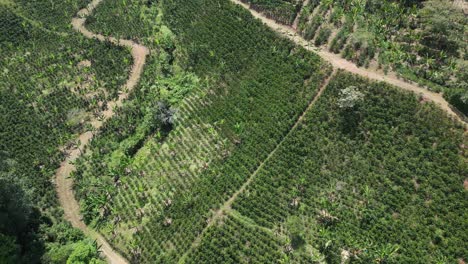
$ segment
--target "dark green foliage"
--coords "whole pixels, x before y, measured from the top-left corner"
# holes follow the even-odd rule
[[[71,31],[71,18],[75,16],[77,11],[86,6],[91,0],[69,0],[53,1],[31,0],[12,0],[15,4],[17,11],[26,17],[41,24],[44,27],[48,29],[62,31]]]
[[[144,232],[137,234],[137,242],[142,251],[141,261],[174,262],[202,229],[211,209],[215,208],[245,181],[247,177],[270,152],[289,129],[311,99],[320,83],[327,74],[327,66],[324,73],[318,69],[323,66],[318,58],[294,47],[291,43],[276,37],[274,33],[266,29],[258,22],[252,19],[248,12],[226,1],[202,0],[188,3],[184,1],[167,1],[163,2],[164,19],[179,38],[181,47],[187,49],[186,68],[191,69],[202,78],[210,76],[215,78],[214,93],[207,94],[206,101],[213,102],[205,107],[199,107],[194,114],[198,118],[211,124],[218,123],[219,133],[238,145],[225,160],[213,160],[210,166],[188,189],[180,187],[176,188],[172,205],[153,217]],[[151,237],[151,233],[158,233],[161,241],[152,245],[145,242]],[[237,133],[233,128],[240,123],[244,126],[242,133]],[[168,250],[163,246],[168,243],[174,244],[174,250]],[[174,219],[169,227],[164,224],[167,218]],[[311,79],[309,84],[303,85],[306,79]]]
[[[58,147],[64,144],[75,127],[67,127],[67,121],[71,118],[70,114],[76,109],[90,110],[97,106],[97,101],[115,97],[117,93],[117,89],[125,80],[129,62],[125,50],[107,47],[94,41],[71,37],[61,37],[51,36],[41,37],[37,31],[30,31],[35,36],[20,46],[8,44],[2,46],[2,52],[5,56],[0,62],[3,67],[4,71],[0,78],[0,145],[0,150],[6,150],[17,163],[18,175],[27,177],[31,188],[35,188],[34,198],[43,209],[55,205],[55,193],[49,183],[55,168],[61,158]],[[94,75],[103,83],[103,88],[108,88],[108,96],[99,96],[89,101],[83,96],[77,96],[71,91],[77,87],[85,80],[76,78],[85,74]],[[81,71],[77,65],[81,60],[87,59],[91,60],[93,67],[86,72]],[[50,37],[57,40],[50,42]],[[78,44],[82,47],[77,48]]]
[[[286,25],[292,25],[299,11],[302,6],[302,2],[297,0],[244,0],[241,1],[250,4],[250,7],[258,11],[264,13],[268,17]]]
[[[466,168],[458,154],[462,131],[431,105],[418,102],[416,98],[393,90],[384,85],[371,83],[346,74],[336,76],[327,91],[294,132],[287,137],[276,153],[265,165],[248,188],[233,205],[237,211],[231,211],[206,231],[195,249],[188,251],[215,211],[243,184],[285,136],[306,106],[329,71],[316,57],[282,39],[251,18],[246,11],[225,1],[211,0],[179,1],[161,1],[162,21],[174,34],[154,47],[165,49],[161,54],[152,54],[139,88],[114,118],[105,124],[101,133],[92,143],[90,155],[80,160],[76,175],[78,195],[81,199],[86,221],[98,227],[134,263],[176,263],[186,251],[188,263],[240,263],[248,260],[261,263],[312,263],[320,260],[339,264],[344,249],[349,252],[354,263],[415,263],[423,256],[427,262],[445,257],[453,260],[466,254],[459,245],[464,236],[455,235],[454,226],[463,224],[460,216],[431,218],[446,202],[463,201],[461,175]],[[184,165],[191,160],[185,141],[163,143],[175,133],[206,124],[212,125],[212,132],[221,136],[227,154],[207,160],[202,170],[193,172]],[[174,124],[174,130],[166,131],[157,125],[154,130],[147,129],[154,123],[154,104],[162,100],[173,101],[183,107],[185,119]],[[359,38],[355,35],[349,52],[364,64],[375,55],[374,38]],[[340,108],[337,104],[340,90],[355,85],[366,96],[352,107]],[[180,94],[171,90],[185,90],[183,82],[176,81],[180,76],[195,76],[202,81],[197,88]],[[348,30],[338,37],[336,46],[344,46],[354,24],[347,21]],[[324,16],[316,16],[317,26],[310,38],[314,38]],[[149,164],[141,164],[142,153],[148,156]],[[162,147],[171,149],[170,157],[165,156]],[[189,135],[196,142],[204,134]],[[447,190],[456,190],[454,196],[446,195]],[[379,7],[374,2],[371,10]],[[420,242],[413,242],[416,235]],[[437,122],[430,121],[435,115]]]
[[[0,263],[5,264],[14,264],[19,263],[20,255],[20,247],[16,242],[16,241],[15,237],[11,236],[3,235],[5,234],[0,233]]]
[[[53,245],[57,248],[82,239],[82,235],[64,223],[61,212],[58,207],[54,185],[51,183],[58,165],[63,158],[59,148],[72,138],[74,134],[83,130],[83,123],[95,111],[101,111],[98,102],[117,97],[119,87],[125,82],[131,60],[130,55],[127,50],[82,37],[79,33],[69,30],[72,17],[85,2],[71,1],[54,2],[48,1],[27,1],[10,5],[0,4],[1,45],[0,74],[0,152],[4,153],[9,162],[0,169],[8,176],[2,176],[10,185],[10,192],[1,192],[5,195],[24,192],[29,202],[25,208],[15,204],[19,211],[7,215],[11,222],[4,225],[18,229],[13,235],[12,230],[5,231],[17,244],[20,251],[17,263],[31,263],[48,262],[43,255]],[[80,66],[82,62],[89,60],[90,66]],[[21,199],[14,200],[21,204]],[[64,31],[59,33],[52,30]]]
[[[37,218],[39,214],[33,206],[20,185],[13,183],[13,180],[6,176],[4,172],[0,172],[0,241],[2,245],[0,249],[3,250],[0,254],[0,263],[38,263],[36,257],[42,253],[42,246],[36,234],[39,227],[39,222]]]
[[[286,260],[287,258],[283,248],[284,242],[272,233],[250,224],[247,220],[241,219],[230,216],[222,220],[222,222],[208,229],[205,237],[201,242],[197,249],[188,256],[186,263],[196,264],[203,263],[230,263],[234,264],[241,263],[278,263],[279,260]]]
[[[343,26],[338,32],[331,42],[330,50],[335,53],[340,53],[340,52],[343,48],[345,45],[348,38],[352,31],[352,28],[349,26]]]
[[[385,263],[430,263],[446,257],[449,263],[466,257],[466,234],[456,231],[468,229],[462,209],[467,207],[466,191],[462,188],[467,168],[461,147],[467,141],[463,136],[463,130],[432,104],[421,104],[415,96],[395,90],[383,84],[370,83],[351,75],[341,73],[334,78],[316,106],[306,116],[303,123],[284,143],[233,207],[242,214],[252,219],[259,225],[273,229],[283,223],[291,216],[315,219],[319,225],[312,228],[312,238],[307,243],[319,249],[331,263],[340,262],[341,249],[358,252],[352,262],[367,263],[387,259]],[[340,91],[354,84],[365,95],[364,99],[353,112],[339,107],[337,101]],[[299,205],[291,206],[292,199],[298,199]]]
[[[26,230],[32,214],[32,208],[30,202],[26,197],[20,186],[11,183],[5,179],[0,179],[0,232],[7,235],[16,237],[20,237]]]
[[[130,1],[103,1],[87,23],[91,30],[114,36],[137,39],[153,48],[140,83],[114,118],[106,122],[89,147],[86,155],[77,161],[76,188],[86,222],[97,228],[133,263],[176,263],[186,251],[188,263],[313,263],[318,262],[341,263],[347,254],[352,263],[419,263],[453,262],[467,257],[466,192],[462,186],[467,169],[464,132],[434,106],[381,84],[372,83],[348,74],[338,73],[326,91],[293,132],[289,132],[331,70],[316,56],[279,37],[251,17],[248,12],[226,0],[198,0]],[[20,1],[17,8],[0,8],[0,44],[0,135],[0,263],[100,263],[97,245],[62,220],[51,181],[58,163],[64,158],[57,148],[84,130],[83,123],[93,112],[105,109],[101,102],[114,98],[127,77],[131,59],[127,50],[84,38],[70,30],[70,18],[89,1]],[[403,18],[415,11],[409,7],[419,1],[367,1],[360,7],[350,0],[324,1],[313,0],[304,10],[300,31],[318,45],[327,44],[331,31],[327,21],[342,29],[332,41],[331,49],[336,53],[345,48],[345,55],[362,66],[367,64],[398,29],[415,25]],[[290,26],[301,6],[301,1],[251,0],[252,7]],[[210,228],[203,231],[215,211],[264,163],[252,183]],[[176,133],[189,136],[197,149],[223,153],[198,160],[190,155],[191,145],[184,140],[167,142]],[[435,41],[445,50],[464,46],[452,39],[459,26],[443,24],[448,33]],[[456,82],[446,97],[457,106],[468,101],[464,82]],[[351,104],[343,104],[341,91],[352,86],[355,94],[363,93]],[[439,37],[439,29],[427,29],[426,41]],[[466,79],[463,62],[456,65],[458,79]],[[438,65],[433,70],[448,62],[434,52]],[[430,70],[427,79],[446,80]],[[388,16],[387,25],[376,19],[384,13]],[[189,250],[202,231],[201,243]],[[353,13],[363,16],[359,19],[342,16]],[[77,66],[88,59],[92,66]],[[60,35],[49,30],[59,30],[69,35]],[[154,168],[155,159],[163,166]],[[183,120],[177,119],[180,107]],[[384,57],[395,64],[393,56]],[[318,14],[310,16],[317,6]],[[352,32],[356,22],[359,31]],[[403,47],[411,52],[411,44]]]
[[[19,17],[6,8],[1,6],[0,7],[0,33],[1,31],[0,38],[0,44],[5,45],[6,42],[10,42],[16,44],[18,44],[25,40],[29,37],[29,32],[27,28],[30,25],[22,25],[23,20]]]
[[[315,36],[317,29],[319,28],[323,21],[323,17],[319,16],[314,16],[311,22],[306,27],[302,32],[303,36],[306,40],[312,40]]]
[[[162,2],[163,22],[175,33],[175,52],[164,52],[164,58],[177,57],[172,61],[159,61],[156,53],[154,62],[150,61],[149,65],[159,65],[157,71],[147,68],[140,88],[117,116],[106,124],[101,135],[93,141],[92,155],[81,163],[76,174],[78,195],[82,199],[84,217],[87,221],[105,230],[118,229],[120,225],[114,225],[113,220],[117,219],[134,227],[142,226],[141,219],[135,215],[135,209],[156,207],[160,210],[145,217],[145,228],[135,233],[130,241],[126,236],[118,244],[128,258],[136,262],[175,262],[203,228],[210,211],[214,209],[244,182],[246,178],[268,154],[288,131],[313,97],[322,81],[330,72],[330,68],[317,57],[283,39],[252,18],[247,11],[226,1],[204,0],[186,2],[177,0]],[[144,125],[145,106],[160,99],[160,85],[167,86],[163,81],[155,81],[155,74],[159,74],[161,70],[173,72],[171,68],[195,73],[204,85],[190,95],[202,97],[187,101],[189,113],[180,112],[190,117],[184,121],[199,126],[208,124],[226,141],[217,143],[228,146],[226,154],[221,158],[210,160],[210,165],[192,178],[189,170],[184,172],[184,145],[177,143],[173,154],[167,162],[175,172],[181,167],[179,178],[164,180],[166,175],[156,177],[160,172],[151,166],[135,169],[133,163],[139,161],[123,152],[122,148],[130,139],[139,134],[138,129]],[[161,130],[149,135],[145,144],[158,146],[165,137]],[[172,203],[170,207],[162,208],[166,193],[171,193]],[[148,155],[162,155],[157,149]],[[158,233],[158,241],[154,240],[153,233]],[[139,98],[140,91],[149,93]],[[176,128],[185,124],[176,122]],[[164,245],[174,245],[172,250]],[[108,237],[112,239],[112,232],[108,232]],[[169,101],[176,93],[168,96]]]

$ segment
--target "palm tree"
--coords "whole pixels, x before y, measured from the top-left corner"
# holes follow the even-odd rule
[[[377,259],[376,257],[377,264],[378,263],[386,263],[394,258],[396,254],[399,249],[399,247],[398,245],[386,244],[380,248],[376,250]]]

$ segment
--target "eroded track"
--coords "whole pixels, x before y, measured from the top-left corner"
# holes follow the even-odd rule
[[[56,185],[59,201],[64,211],[65,218],[72,223],[73,226],[80,229],[86,234],[96,240],[100,246],[101,252],[105,256],[109,263],[118,264],[125,264],[129,262],[113,249],[104,237],[91,229],[83,222],[78,201],[75,198],[73,190],[73,180],[69,175],[76,169],[73,163],[83,152],[85,148],[93,138],[93,133],[89,131],[77,136],[80,143],[76,148],[67,150],[68,157],[62,162],[59,168],[56,172]],[[96,129],[101,128],[104,122],[115,114],[114,108],[122,106],[124,100],[128,99],[129,93],[137,85],[143,70],[149,52],[148,48],[130,40],[119,39],[112,37],[108,37],[91,32],[84,26],[86,19],[103,0],[94,0],[88,6],[77,13],[77,17],[72,19],[72,25],[74,29],[88,38],[94,38],[103,41],[108,41],[116,45],[125,47],[131,50],[133,61],[133,65],[129,77],[124,85],[121,89],[121,92],[116,100],[107,102],[107,110],[102,113],[102,118],[98,119],[91,119],[90,124]]]

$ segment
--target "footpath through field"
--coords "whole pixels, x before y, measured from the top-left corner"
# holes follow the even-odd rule
[[[373,80],[386,82],[402,89],[410,91],[422,96],[426,99],[431,100],[450,115],[463,124],[466,128],[468,125],[451,107],[449,103],[439,94],[420,87],[416,85],[397,78],[397,76],[393,73],[386,74],[363,68],[359,68],[355,64],[340,57],[340,55],[336,54],[317,48],[300,36],[294,28],[280,24],[273,20],[268,18],[262,14],[250,8],[250,6],[238,0],[231,0],[232,2],[241,6],[250,11],[250,12],[254,17],[259,19],[269,27],[297,44],[302,46],[306,49],[314,52],[330,63],[336,68],[345,70],[358,75],[366,77]]]
[[[79,135],[78,139],[80,143],[76,148],[67,150],[67,157],[61,164],[55,175],[56,181],[56,185],[59,201],[64,211],[65,219],[71,222],[73,226],[80,229],[87,235],[96,240],[100,247],[101,252],[105,256],[109,263],[116,264],[125,264],[129,262],[113,249],[103,236],[92,230],[86,226],[82,219],[79,204],[75,198],[73,190],[73,180],[70,176],[71,172],[76,169],[73,163],[82,153],[93,137],[93,133],[89,131]],[[130,48],[133,59],[133,65],[128,79],[122,88],[122,92],[116,100],[107,103],[107,110],[103,112],[102,119],[91,119],[90,123],[96,130],[102,127],[104,122],[115,114],[114,108],[122,106],[124,100],[128,98],[129,93],[137,84],[142,73],[149,50],[144,46],[138,44],[130,40],[123,40],[92,33],[84,27],[86,19],[93,11],[102,0],[93,0],[88,6],[77,13],[77,17],[73,18],[72,23],[73,28],[88,38],[95,38],[101,41],[108,41],[116,45]]]
[[[207,226],[200,233],[195,239],[192,243],[191,247],[181,257],[178,262],[180,264],[185,263],[186,259],[191,251],[197,247],[200,243],[203,237],[207,230],[217,222],[222,217],[229,214],[232,210],[232,205],[239,195],[243,193],[252,182],[259,172],[272,157],[282,145],[292,132],[294,132],[303,119],[306,114],[315,104],[321,96],[327,87],[331,79],[335,76],[336,70],[334,70],[326,80],[322,84],[316,95],[312,99],[299,117],[287,133],[280,141],[275,147],[268,155],[259,165],[253,173],[249,177],[245,183],[218,209],[208,221]]]

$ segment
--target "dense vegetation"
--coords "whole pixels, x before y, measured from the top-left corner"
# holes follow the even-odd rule
[[[464,258],[463,238],[457,234],[448,235],[456,225],[463,226],[461,215],[439,218],[440,223],[431,227],[432,213],[420,214],[425,207],[412,199],[427,199],[430,192],[433,211],[439,211],[449,201],[454,203],[449,213],[463,207],[463,172],[466,168],[458,154],[462,131],[431,104],[421,104],[415,97],[401,93],[380,84],[369,84],[343,73],[333,79],[325,98],[306,116],[312,120],[289,136],[275,156],[271,158],[246,192],[241,195],[229,215],[207,230],[199,246],[190,251],[191,244],[202,231],[215,210],[240,187],[287,133],[326,75],[317,72],[319,65],[316,58],[280,39],[251,19],[245,11],[224,1],[201,1],[167,1],[155,6],[163,16],[155,25],[158,52],[152,55],[139,88],[114,119],[108,122],[86,156],[79,162],[79,169],[75,175],[86,221],[96,227],[133,262],[175,262],[187,251],[186,262],[201,263],[214,261],[239,263],[250,261],[268,262],[291,261],[303,262],[322,261],[339,262],[342,254],[349,254],[349,258],[362,257],[361,262],[378,261],[416,261],[421,254],[427,254],[427,261]],[[342,102],[343,110],[336,106],[341,89],[354,84],[357,88],[359,104]],[[175,123],[163,124],[161,117],[161,106],[160,101],[178,109]],[[421,196],[407,196],[407,182],[428,188]],[[399,231],[419,236],[415,241],[401,242],[394,239],[402,235]],[[427,234],[439,228],[446,247]],[[456,189],[456,194],[433,196],[444,188]],[[393,233],[375,231],[388,223],[392,226]],[[394,190],[381,197],[375,195],[383,188]],[[435,254],[428,246],[427,239],[434,239]],[[429,117],[439,115],[439,123],[429,123]],[[430,141],[431,154],[418,151],[426,147]],[[407,181],[401,172],[413,172]],[[407,199],[398,204],[395,199],[401,196]],[[361,187],[358,180],[354,175],[363,175]],[[112,28],[110,24],[102,23],[101,28]],[[405,227],[409,223],[415,225],[411,230]],[[108,6],[107,14],[116,13]],[[332,197],[330,202],[319,197]],[[425,221],[414,220],[421,215]],[[358,158],[352,158],[354,153],[360,153]],[[427,160],[432,155],[440,158]],[[425,166],[417,167],[422,160]],[[387,222],[394,218],[397,223]]]
[[[2,0],[2,3],[14,3],[14,12],[19,15],[24,19],[30,22],[34,22],[44,28],[54,31],[68,31],[71,27],[70,21],[77,11],[86,6],[90,0],[74,0],[52,1],[26,0]]]
[[[147,67],[139,89],[115,119],[105,126],[100,136],[93,142],[90,153],[81,164],[76,174],[77,188],[87,222],[95,224],[130,260],[149,262],[174,262],[203,228],[210,212],[239,187],[286,133],[315,94],[318,87],[331,70],[315,56],[278,37],[255,20],[244,10],[225,1],[166,1],[162,3],[163,20],[176,36],[170,46],[170,37],[162,38],[161,48]],[[150,128],[146,125],[155,120],[154,113],[159,111],[155,102],[163,101],[167,101],[179,109],[179,118],[168,135],[164,127]],[[175,99],[174,89],[192,91],[182,101]],[[161,35],[170,35],[169,30],[161,25]],[[158,233],[158,242],[153,239],[153,233]]]
[[[247,219],[235,213],[226,217],[215,227],[210,227],[206,235],[206,239],[203,239],[196,251],[190,253],[187,259],[186,263],[279,263],[291,263],[285,251],[289,239],[276,235],[270,230],[257,226],[248,219]]]
[[[63,221],[52,182],[58,164],[64,157],[59,148],[64,145],[71,145],[76,133],[82,130],[87,119],[102,106],[99,102],[105,101],[116,96],[119,88],[126,79],[131,58],[126,50],[92,40],[87,40],[67,28],[72,17],[83,3],[76,1],[62,1],[53,5],[47,1],[20,1],[16,3],[4,3],[0,4],[0,84],[0,148],[2,165],[0,169],[1,192],[0,233],[2,245],[15,245],[14,250],[1,252],[0,263],[63,263],[76,247],[75,243],[82,243],[83,235],[72,229],[69,224]],[[54,19],[48,16],[52,14]]]
[[[76,164],[75,189],[85,223],[97,230],[132,263],[446,263],[463,262],[468,259],[467,190],[467,139],[465,130],[434,105],[414,95],[342,72],[335,74],[317,102],[304,113],[319,89],[332,72],[330,66],[315,55],[282,38],[256,20],[245,10],[227,0],[112,0],[104,0],[85,23],[91,31],[138,41],[151,48],[140,82],[113,118],[105,122]],[[97,245],[65,221],[58,205],[52,180],[59,163],[64,157],[61,146],[77,146],[76,135],[90,129],[86,122],[106,108],[105,102],[115,97],[128,76],[131,60],[129,50],[83,37],[70,29],[70,20],[88,0],[42,1],[0,0],[0,216],[0,263],[101,263]],[[454,102],[463,102],[466,85],[463,68],[466,44],[459,25],[467,26],[457,9],[445,8],[455,13],[448,26],[445,11],[436,1],[313,0],[301,11],[302,1],[278,0],[244,0],[252,7],[287,25],[291,25],[301,12],[299,30],[317,45],[325,45],[362,65],[370,64],[376,56],[382,67],[390,65],[401,71],[407,70],[432,83],[448,84],[446,94]],[[423,53],[437,61],[436,66],[420,61]],[[230,206],[218,211],[239,189]]]
[[[225,263],[349,263],[454,263],[467,257],[466,240],[466,229],[466,191],[463,186],[467,169],[464,131],[432,104],[422,103],[415,96],[401,92],[380,83],[370,83],[349,74],[340,73],[331,82],[316,106],[308,113],[295,131],[287,137],[276,153],[268,160],[249,186],[234,203],[231,210],[207,231],[197,248],[190,253],[188,259],[190,263],[210,263],[214,260]],[[353,104],[343,104],[343,100],[349,99],[344,91],[351,88],[363,96],[353,97]]]
[[[233,204],[232,209],[206,232],[200,243],[187,257],[188,263],[210,263],[214,262],[233,263],[349,263],[453,263],[467,258],[465,231],[468,227],[465,220],[467,203],[464,185],[467,153],[465,147],[467,140],[463,130],[432,104],[422,103],[416,96],[401,92],[380,83],[370,83],[349,74],[340,73],[331,82],[316,106],[308,113],[295,131],[287,137],[279,149],[265,164],[248,187]],[[362,96],[350,97],[345,91],[350,89]],[[352,97],[352,103],[343,104]]]
[[[464,131],[432,104],[422,103],[414,96],[401,92],[382,84],[370,83],[348,74],[339,74],[331,82],[318,104],[307,115],[296,131],[288,138],[232,207],[241,214],[260,226],[289,238],[289,244],[293,250],[289,252],[291,260],[301,260],[309,263],[321,259],[329,263],[339,263],[343,258],[344,250],[355,263],[452,263],[467,257],[466,242],[466,233],[458,230],[467,230],[466,215],[467,199],[463,184],[467,169]],[[362,96],[353,106],[340,104],[344,89],[354,86]],[[314,254],[310,254],[310,247],[319,250]],[[213,237],[205,237],[209,242]]]
[[[466,115],[468,115],[468,102],[467,49],[468,37],[467,32],[468,20],[462,9],[450,0],[430,0],[426,1],[334,0],[327,1],[311,0],[300,12],[298,29],[305,39],[312,41],[317,46],[325,45],[331,52],[340,53],[345,58],[355,62],[359,66],[382,68],[386,71],[392,69],[405,78],[415,81],[432,90],[443,92],[446,99]],[[275,13],[290,14],[282,11],[282,5],[269,3],[268,10],[252,7],[275,19],[279,22],[285,23],[285,18],[278,16],[270,15]]]

